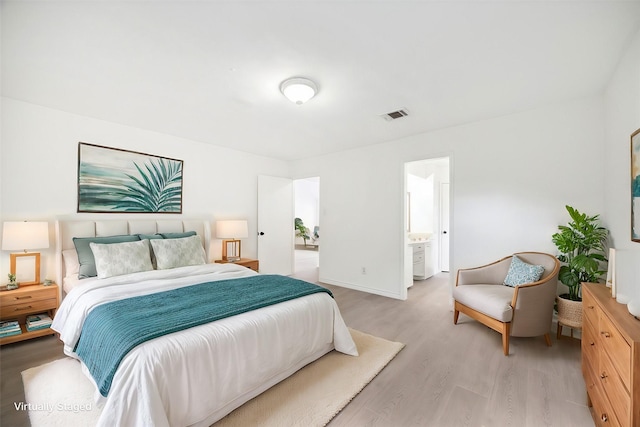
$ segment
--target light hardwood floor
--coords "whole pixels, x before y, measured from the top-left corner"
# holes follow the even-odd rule
[[[569,338],[555,340],[549,349],[542,338],[512,338],[510,357],[503,356],[500,335],[463,315],[457,326],[453,326],[448,287],[448,275],[442,274],[426,281],[418,282],[410,289],[408,301],[401,301],[327,285],[333,292],[347,325],[355,329],[391,340],[403,342],[407,345],[392,362],[340,413],[330,422],[329,427],[379,426],[384,427],[417,426],[532,426],[582,427],[594,425],[586,405],[586,392],[580,369],[580,342]],[[20,372],[63,356],[61,344],[52,336],[4,346],[0,349],[1,401],[0,426],[29,426],[27,413],[14,410],[14,402],[25,401]],[[296,277],[311,281],[317,281],[317,268],[296,269]]]

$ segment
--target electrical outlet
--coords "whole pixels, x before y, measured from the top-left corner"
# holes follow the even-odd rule
[[[362,267],[361,272],[364,276],[366,273],[366,268],[364,267]]]

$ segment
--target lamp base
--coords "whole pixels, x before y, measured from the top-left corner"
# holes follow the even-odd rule
[[[223,260],[231,262],[240,260],[241,256],[241,244],[240,240],[235,239],[231,240],[223,240],[222,253],[222,258]]]

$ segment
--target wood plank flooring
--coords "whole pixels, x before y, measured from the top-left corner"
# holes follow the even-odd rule
[[[580,369],[580,341],[568,338],[557,341],[553,333],[553,347],[546,347],[543,338],[511,338],[511,356],[502,355],[500,335],[461,314],[458,326],[453,326],[446,273],[417,283],[410,289],[408,301],[400,301],[338,287],[325,285],[332,290],[347,325],[355,329],[391,340],[403,342],[407,345],[392,362],[345,408],[330,422],[329,427],[379,426],[383,427],[424,426],[446,427],[451,426],[538,426],[578,427],[594,425],[586,404],[586,392]],[[61,344],[55,337],[45,337],[0,347],[0,426],[30,426],[26,412],[16,411],[13,403],[25,401],[20,371],[63,357]],[[308,268],[296,272],[296,277],[312,281],[317,281],[317,270],[312,264],[305,264]]]

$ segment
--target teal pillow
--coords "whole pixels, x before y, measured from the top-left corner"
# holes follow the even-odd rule
[[[76,237],[72,239],[78,256],[79,268],[78,278],[81,279],[92,277],[96,277],[97,274],[94,255],[90,247],[90,243],[108,244],[113,243],[131,242],[140,240],[137,235],[118,235],[120,236],[97,237],[78,238]]]
[[[183,238],[193,236],[197,234],[195,231],[187,231],[189,232],[177,233],[160,233],[160,234],[164,239],[168,239]]]
[[[150,239],[148,240],[155,239],[161,239],[164,237],[160,234],[138,234],[139,239],[141,240]]]
[[[507,286],[515,287],[519,285],[538,281],[544,272],[544,267],[540,265],[535,265],[529,264],[523,261],[515,255],[512,258],[511,264],[503,284]]]

